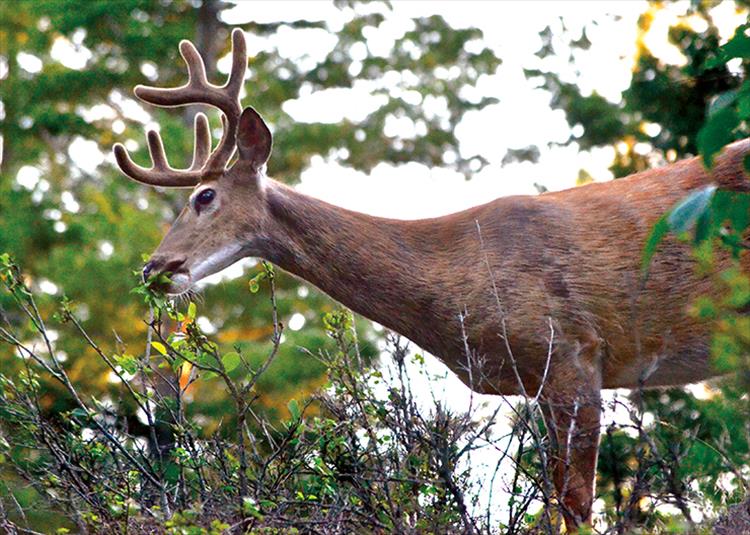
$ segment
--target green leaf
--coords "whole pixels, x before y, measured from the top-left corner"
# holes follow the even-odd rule
[[[730,106],[736,102],[738,95],[738,90],[736,89],[725,91],[719,94],[709,103],[708,114],[710,116],[727,107]]]
[[[710,206],[701,213],[700,213],[696,220],[693,241],[694,245],[698,245],[709,239],[712,235],[715,228],[713,215]]]
[[[131,375],[136,373],[138,369],[138,361],[133,355],[125,354],[123,355],[113,355],[114,362],[122,368],[122,370]]]
[[[667,222],[669,229],[676,234],[681,235],[691,229],[699,218],[710,208],[711,202],[716,189],[716,185],[710,185],[691,193],[677,204],[667,215]]]
[[[719,153],[722,148],[733,140],[732,133],[739,124],[739,117],[735,108],[728,106],[717,111],[713,114],[709,116],[706,122],[698,133],[697,138],[697,143],[699,150],[703,157],[704,165],[708,168],[712,168],[715,155]]]
[[[87,419],[88,417],[88,413],[89,412],[84,409],[79,407],[80,408],[76,408],[71,411],[71,416],[81,419]]]
[[[217,362],[213,354],[209,352],[204,352],[202,351],[196,355],[194,360],[198,365],[205,366],[216,366]]]
[[[197,307],[194,302],[190,302],[189,307],[188,305],[187,317],[193,321],[196,317],[197,311]]]
[[[166,356],[168,353],[166,348],[162,343],[154,341],[152,341],[151,344],[152,346],[156,351],[162,355]]]
[[[722,48],[725,60],[736,58],[742,58],[746,59],[750,58],[750,36],[748,36],[746,32],[750,29],[750,23],[747,23],[738,27],[734,35]]]
[[[646,241],[643,252],[641,269],[644,275],[648,270],[649,266],[659,244],[668,233],[669,231],[669,226],[667,222],[667,215],[663,215],[653,227]]]
[[[711,203],[711,209],[717,224],[729,223],[734,231],[741,234],[750,224],[750,193],[720,190],[716,191]]]
[[[272,268],[270,269],[266,267],[266,261],[262,265],[264,271],[261,271],[252,277],[249,281],[249,289],[251,293],[257,293],[260,287],[260,283],[263,279],[268,278],[273,278],[273,273]]]
[[[273,265],[269,262],[265,260],[261,262],[261,265],[264,270],[264,275],[270,279],[270,280],[274,280],[275,273]]]
[[[666,214],[659,219],[651,230],[644,247],[641,268],[644,276],[648,270],[649,266],[659,244],[670,231],[679,236],[684,234],[695,226],[694,244],[699,244],[709,238],[715,229],[715,223],[716,219],[713,208],[717,189],[715,185],[710,185],[693,192],[679,202]]]
[[[175,371],[179,370],[185,363],[185,359],[179,356],[178,356],[176,357],[175,357],[171,364],[172,369]]]
[[[292,399],[288,402],[287,407],[293,420],[299,420],[301,413],[298,403],[296,399]]]
[[[259,286],[258,281],[256,277],[253,277],[249,282],[249,291],[252,293],[257,293],[259,290]]]
[[[746,23],[736,28],[734,36],[724,45],[718,51],[717,55],[708,59],[704,64],[704,68],[709,69],[714,69],[722,67],[730,60],[734,58],[742,58],[746,59],[750,58],[750,35],[747,33],[750,29],[750,23]]]
[[[241,356],[236,352],[230,352],[222,355],[222,362],[227,372],[230,372],[237,368],[241,362]]]
[[[263,516],[254,499],[247,497],[243,497],[243,512],[245,515],[252,516],[262,521]]]
[[[737,101],[737,111],[741,119],[745,120],[750,118],[750,85],[749,81],[745,81],[739,94]]]

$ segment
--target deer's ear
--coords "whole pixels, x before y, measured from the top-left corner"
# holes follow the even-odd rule
[[[239,160],[248,162],[256,169],[260,169],[266,162],[270,156],[272,145],[272,134],[260,115],[251,107],[246,107],[243,111],[239,121],[237,137],[237,145],[239,152]]]

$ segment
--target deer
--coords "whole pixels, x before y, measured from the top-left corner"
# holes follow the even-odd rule
[[[145,168],[133,162],[123,144],[113,145],[116,162],[125,175],[141,184],[169,188],[192,188],[188,202],[143,268],[143,278],[166,273],[165,293],[178,296],[197,282],[246,257],[259,257],[308,282],[353,311],[405,337],[443,361],[472,390],[486,394],[515,395],[537,391],[553,453],[548,461],[558,503],[568,532],[591,523],[600,428],[602,389],[676,386],[698,382],[716,375],[710,364],[710,325],[685,313],[697,296],[717,294],[709,279],[697,275],[690,246],[674,238],[663,241],[644,281],[641,269],[643,244],[656,221],[686,194],[712,183],[721,188],[750,191],[743,169],[743,158],[750,153],[750,139],[733,143],[722,152],[709,172],[696,157],[619,179],[533,196],[509,196],[441,217],[412,220],[387,219],[347,210],[304,194],[265,175],[272,148],[272,133],[258,112],[239,101],[247,64],[244,33],[232,30],[232,65],[226,84],[219,87],[208,82],[202,58],[190,40],[178,45],[189,75],[186,85],[174,88],[135,86],[134,94],[145,103],[165,107],[204,104],[220,110],[224,133],[213,151],[206,114],[195,115],[193,160],[187,170],[170,167],[159,134],[152,130],[146,134],[153,167]],[[472,380],[466,365],[466,348],[481,357],[481,381]],[[741,267],[750,270],[750,255],[741,257]]]

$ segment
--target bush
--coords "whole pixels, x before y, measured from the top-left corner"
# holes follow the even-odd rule
[[[336,350],[309,356],[320,359],[329,370],[329,383],[318,395],[302,404],[289,401],[290,419],[276,425],[253,410],[258,398],[254,386],[274,358],[282,341],[282,327],[276,316],[273,269],[269,264],[251,286],[267,282],[274,313],[272,348],[263,366],[251,368],[240,351],[222,352],[195,324],[196,305],[190,302],[183,312],[151,290],[151,282],[136,289],[150,307],[150,328],[144,355],[108,354],[84,331],[71,302],[63,301],[53,321],[68,324],[108,366],[119,381],[119,399],[86,398],[71,381],[56,353],[54,340],[18,267],[4,254],[0,278],[18,308],[13,315],[4,312],[0,340],[13,347],[24,366],[17,376],[0,375],[0,453],[6,469],[19,478],[9,488],[18,491],[22,480],[36,491],[35,503],[26,511],[4,489],[6,507],[0,511],[3,525],[11,532],[28,521],[24,515],[42,510],[39,501],[62,516],[55,519],[61,533],[73,529],[86,533],[139,533],[308,532],[335,533],[366,532],[399,533],[492,532],[493,512],[477,507],[481,485],[472,477],[469,456],[478,448],[499,444],[490,431],[497,411],[481,420],[475,403],[464,413],[453,413],[437,400],[425,410],[415,397],[407,372],[409,361],[421,369],[425,362],[394,337],[387,337],[393,370],[370,366],[360,351],[350,312],[341,310],[326,315],[325,323]],[[190,388],[197,381],[211,381],[231,394],[235,414],[221,415],[229,423],[207,437],[197,420],[189,416]],[[524,448],[520,445],[509,527],[512,531],[528,521],[525,511],[538,494],[536,486],[522,486]],[[42,379],[59,382],[76,408],[60,413],[44,410]],[[518,426],[528,428],[532,419],[520,418]],[[174,328],[164,337],[166,322]]]

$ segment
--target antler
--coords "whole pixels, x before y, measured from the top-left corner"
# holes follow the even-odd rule
[[[119,168],[132,179],[149,185],[179,187],[195,186],[206,175],[222,173],[235,150],[237,130],[241,109],[239,95],[244,77],[247,58],[244,34],[239,28],[232,31],[232,68],[225,86],[216,86],[207,81],[204,63],[194,45],[186,40],[180,41],[180,52],[188,68],[189,80],[185,85],[175,88],[157,88],[138,85],[134,91],[138,98],[151,104],[164,107],[180,106],[198,103],[214,106],[222,112],[223,134],[218,146],[212,154],[208,120],[204,114],[198,113],[195,118],[195,142],[193,160],[190,168],[183,170],[170,168],[159,133],[150,130],[147,134],[149,150],[153,164],[152,168],[146,169],[133,162],[124,146],[118,143],[113,148]]]

